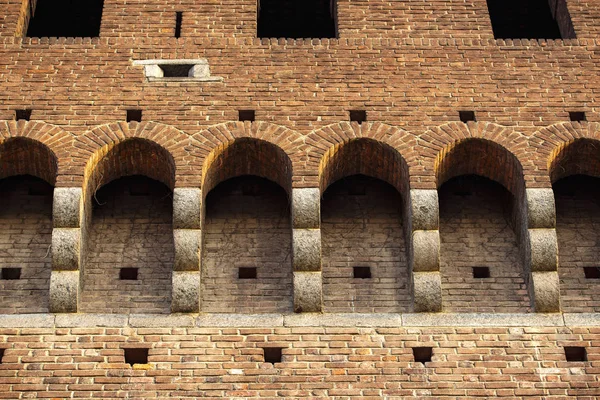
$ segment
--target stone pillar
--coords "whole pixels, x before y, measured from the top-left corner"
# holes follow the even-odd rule
[[[316,188],[301,188],[292,190],[292,209],[293,273],[294,299],[294,312],[322,312],[322,287],[321,254],[320,209],[320,190]]]
[[[412,189],[410,193],[410,204],[409,209],[410,213],[412,234],[410,239],[411,255],[410,260],[412,268],[413,305],[415,312],[442,312],[442,300],[440,266],[439,206],[437,190],[418,190]]]
[[[175,254],[174,267],[172,278],[172,312],[199,312],[200,306],[200,281],[202,238],[201,228],[202,218],[202,191],[197,188],[176,188],[174,192],[173,213],[174,243]]]
[[[81,288],[81,267],[82,257],[81,250],[83,210],[82,188],[55,188],[53,202],[52,262],[52,269],[50,282],[49,305],[50,312],[60,313],[78,312],[78,300]]]
[[[553,189],[536,189],[526,189],[527,225],[526,261],[530,271],[529,284],[529,289],[532,305],[536,312],[560,312],[560,296],[558,270],[558,248],[556,230],[556,219]]]

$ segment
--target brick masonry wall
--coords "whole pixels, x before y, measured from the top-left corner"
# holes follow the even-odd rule
[[[50,249],[52,228],[52,187],[41,179],[28,176],[20,176],[0,181],[0,268],[21,268],[20,280],[0,280],[0,313],[4,314],[21,313],[33,313],[48,312],[48,293],[51,265]]]
[[[488,328],[336,328],[332,327],[262,328],[183,328],[179,327],[129,328],[83,328],[4,328],[0,330],[0,345],[5,351],[0,370],[0,390],[3,398],[119,398],[125,396],[134,399],[165,398],[303,398],[376,399],[380,398],[409,399],[502,398],[521,399],[565,399],[594,400],[600,392],[598,374],[600,329],[587,327],[568,328],[534,327]],[[123,348],[149,348],[149,365],[130,366],[124,363]],[[585,346],[588,354],[588,362],[566,362],[562,346]],[[261,347],[283,347],[282,363],[270,364],[264,362]],[[412,347],[433,346],[432,361],[424,364],[413,360]]]
[[[274,183],[258,177],[244,176],[226,181],[218,186],[207,196],[204,235],[204,246],[202,266],[201,310],[205,312],[240,313],[292,312],[292,284],[291,231],[288,200],[285,191]],[[257,279],[238,279],[238,271],[240,267],[257,267]]]
[[[559,254],[562,309],[566,312],[598,312],[600,308],[600,298],[598,298],[598,280],[586,279],[583,267],[599,267],[598,254],[600,250],[600,242],[598,234],[598,228],[600,221],[600,208],[598,204],[598,178],[574,176],[559,181],[554,185],[557,214],[557,233],[559,248]]]
[[[171,273],[173,265],[172,196],[168,188],[158,182],[142,177],[128,177],[110,183],[99,190],[96,195],[97,202],[94,208],[88,242],[88,254],[83,270],[83,288],[81,300],[81,308],[83,312],[126,313],[170,313],[171,295]],[[138,280],[119,280],[119,268],[138,268]]]
[[[406,312],[410,309],[411,297],[409,286],[409,276],[402,224],[401,208],[402,204],[400,196],[394,188],[384,182],[358,175],[343,179],[330,186],[324,194],[321,207],[322,222],[321,227],[324,312],[355,312],[359,313]],[[353,279],[353,267],[370,267],[372,279]]]
[[[452,312],[530,312],[528,293],[516,236],[510,225],[511,211],[507,208],[510,204],[510,194],[500,185],[484,178],[466,176],[453,179],[444,184],[439,192],[440,202],[441,270],[444,311]],[[490,267],[490,278],[475,279],[472,272],[472,267]]]

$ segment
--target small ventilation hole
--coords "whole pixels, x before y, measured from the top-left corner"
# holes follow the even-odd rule
[[[476,121],[475,111],[459,111],[459,117],[461,122],[466,123],[470,121]]]
[[[257,268],[255,267],[240,267],[238,271],[238,278],[241,279],[257,279]]]
[[[179,38],[181,37],[182,21],[183,16],[183,12],[176,12],[176,19],[175,32],[174,36],[175,38]]]
[[[20,110],[15,110],[15,119],[17,120],[21,120],[30,121],[31,117],[32,111],[31,109],[22,109]]]
[[[0,364],[4,364],[3,363],[4,360],[3,360],[5,353],[5,349],[1,348],[3,349],[0,349]]]
[[[419,362],[424,363],[431,362],[432,354],[433,352],[431,347],[414,347],[412,349],[415,362]]]
[[[126,121],[129,122],[141,122],[142,120],[142,110],[138,109],[131,109],[126,111]]]
[[[265,363],[269,363],[273,364],[282,362],[282,348],[278,347],[267,347],[263,348],[264,355],[264,359]]]
[[[371,268],[369,267],[362,266],[360,267],[353,267],[353,277],[356,279],[371,279],[372,275],[371,274]]]
[[[21,276],[21,268],[2,268],[1,273],[1,279],[4,280],[19,280]]]
[[[254,122],[255,120],[255,110],[239,110],[238,114],[239,120],[240,121],[247,121]]]
[[[565,357],[566,357],[566,361],[571,362],[582,362],[587,361],[587,355],[586,348],[584,347],[564,347]]]
[[[192,64],[160,64],[159,66],[163,72],[163,77],[168,78],[186,78],[190,77],[190,70],[195,66]]]
[[[122,280],[138,280],[138,268],[121,268],[120,270],[119,279]]]
[[[570,121],[577,122],[587,121],[585,112],[580,111],[576,111],[574,112],[569,112],[569,117]]]
[[[586,279],[600,279],[600,267],[583,267],[585,276]]]
[[[490,271],[489,267],[474,267],[472,268],[473,274],[473,278],[477,279],[481,279],[490,278]]]
[[[367,121],[367,114],[365,110],[352,110],[348,112],[350,116],[350,121],[355,122],[359,123],[357,124],[362,124],[362,123]]]
[[[132,366],[136,364],[148,364],[148,356],[149,348],[125,348],[124,353],[125,363],[129,364]]]

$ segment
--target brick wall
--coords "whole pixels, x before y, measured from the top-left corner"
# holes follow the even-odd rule
[[[16,280],[0,280],[0,313],[4,314],[19,313],[33,313],[48,312],[48,292],[51,267],[51,260],[50,251],[52,227],[52,187],[41,179],[28,176],[19,176],[0,180],[0,268],[21,268],[20,279]]]
[[[204,230],[202,269],[201,310],[207,312],[246,313],[292,312],[292,284],[290,211],[286,193],[281,187],[270,181],[252,176],[243,176],[223,182],[210,192],[206,200],[206,210]],[[257,269],[256,279],[238,279],[238,271],[240,267],[253,267]]]
[[[171,295],[171,273],[173,269],[172,197],[170,190],[158,182],[142,177],[127,177],[112,182],[100,189],[95,196],[96,201],[89,231],[87,257],[83,270],[83,288],[81,300],[81,307],[84,312],[126,313],[170,313]],[[119,280],[119,268],[138,268],[138,280]]]
[[[452,179],[442,186],[439,192],[440,208],[441,267],[444,310],[452,312],[530,312],[527,288],[516,236],[513,230],[510,194],[502,186],[489,180],[472,176],[465,176]],[[490,267],[490,278],[479,279],[473,278],[472,267]]]
[[[330,186],[324,194],[321,207],[322,222],[321,226],[324,312],[355,312],[359,313],[382,312],[406,312],[410,309],[411,297],[409,286],[409,276],[402,224],[402,202],[399,194],[393,187],[381,181],[359,175],[355,175],[338,181]],[[372,277],[368,279],[353,279],[353,267],[370,267]]]

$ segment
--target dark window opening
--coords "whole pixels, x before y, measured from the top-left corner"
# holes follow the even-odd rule
[[[336,38],[335,5],[335,0],[259,0],[258,5],[258,27],[257,36],[261,38]]]
[[[367,121],[367,115],[365,110],[352,110],[349,112],[350,116],[350,121],[357,122],[360,124]]]
[[[27,32],[27,37],[98,37],[100,34],[100,29],[104,0],[37,0],[35,11],[32,16]]]
[[[584,347],[564,347],[565,357],[566,357],[566,361],[571,362],[582,362],[587,361],[587,355],[586,348]]]
[[[372,277],[371,272],[371,268],[369,267],[353,267],[353,277],[356,279],[371,279]]]
[[[240,267],[238,271],[238,278],[241,279],[257,279],[257,268],[255,267]]]
[[[20,120],[30,121],[31,117],[32,111],[31,109],[22,109],[20,110],[15,110],[15,118],[17,121]]]
[[[282,348],[278,347],[267,347],[263,348],[264,355],[264,359],[265,363],[269,363],[273,364],[282,362]]]
[[[254,122],[255,120],[255,110],[239,110],[238,114],[239,118],[239,121],[247,121]]]
[[[21,276],[21,268],[2,268],[1,273],[1,279],[4,280],[19,280]]]
[[[148,356],[149,348],[125,348],[124,353],[125,363],[129,364],[132,366],[136,364],[148,364]]]
[[[138,280],[138,268],[121,268],[120,270],[119,279],[122,280]]]
[[[176,38],[180,38],[181,37],[182,21],[183,16],[183,12],[176,12],[176,20],[174,37]]]
[[[570,121],[577,122],[587,121],[585,112],[569,112],[569,117]]]
[[[163,72],[163,77],[168,78],[186,78],[190,77],[190,70],[195,66],[192,64],[160,64],[159,66]]]
[[[136,109],[126,110],[126,121],[129,122],[141,122],[142,120],[142,110]]]
[[[600,267],[583,267],[585,276],[586,279],[600,279]]]
[[[4,360],[3,360],[5,353],[5,349],[0,349],[0,364],[4,364],[3,363]]]
[[[459,117],[461,122],[466,123],[470,121],[471,121],[475,122],[476,120],[475,112],[473,111],[459,111]]]
[[[548,39],[575,38],[575,34],[565,0],[487,0],[488,8],[494,36],[498,39]]]
[[[474,267],[472,268],[473,272],[473,278],[477,279],[481,279],[490,278],[490,271],[489,267]]]
[[[419,362],[424,363],[431,362],[432,354],[433,352],[431,347],[414,347],[412,349],[415,362]]]

